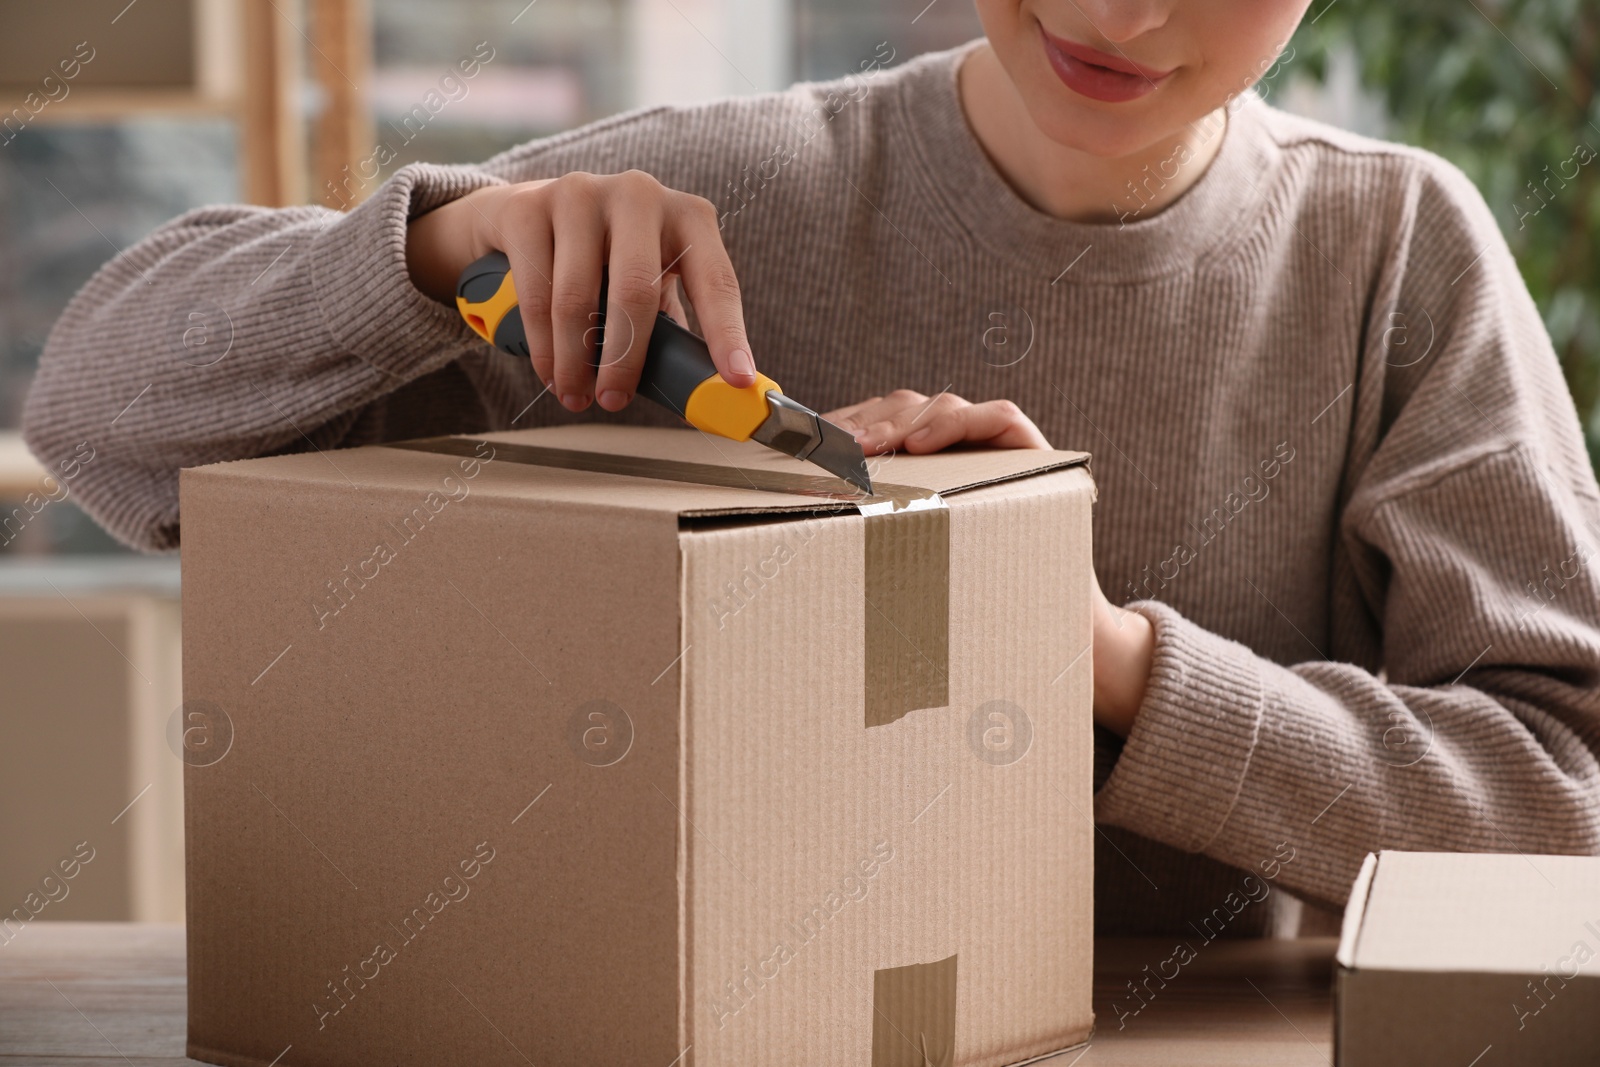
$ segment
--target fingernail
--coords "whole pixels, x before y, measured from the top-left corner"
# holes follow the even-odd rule
[[[620,410],[628,401],[627,393],[617,390],[605,390],[600,394],[598,399],[601,406],[606,409],[612,411]]]
[[[741,349],[736,349],[729,355],[729,366],[736,373],[753,377],[756,373],[751,354]]]
[[[931,434],[931,428],[926,427],[912,433],[906,438],[905,443],[908,446],[916,445],[928,439]]]
[[[574,412],[581,411],[586,404],[586,398],[578,394],[562,394],[560,398],[561,405]]]

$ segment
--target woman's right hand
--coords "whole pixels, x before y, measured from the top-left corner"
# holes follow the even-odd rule
[[[721,239],[716,208],[702,197],[666,188],[648,174],[635,170],[609,176],[574,172],[559,178],[482,188],[410,221],[406,261],[413,284],[426,295],[454,307],[456,282],[463,269],[492,250],[509,257],[535,373],[567,409],[580,412],[596,399],[605,410],[618,411],[634,397],[656,311],[675,308],[675,276],[681,278],[719,372],[734,387],[755,384],[755,369],[745,331],[737,279]],[[591,368],[591,348],[603,266],[608,267],[607,322],[598,372]]]

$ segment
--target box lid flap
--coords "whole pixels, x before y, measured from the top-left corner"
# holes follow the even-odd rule
[[[1341,926],[1340,940],[1336,953],[1336,962],[1344,968],[1354,968],[1356,947],[1364,920],[1365,911],[1378,856],[1374,853],[1368,853],[1353,884],[1346,904]]]
[[[397,487],[434,487],[441,466],[438,456],[483,457],[492,445],[493,459],[473,484],[473,492],[508,498],[530,498],[698,516],[740,515],[785,512],[854,511],[866,498],[814,466],[782,455],[753,442],[733,442],[688,429],[589,424],[448,436],[322,453],[301,453],[216,464],[197,469],[211,475],[274,481],[302,481]],[[930,491],[944,494],[1057,469],[1087,466],[1088,453],[1047,450],[964,449],[920,456],[902,455],[869,458],[869,469],[880,496],[901,498]],[[616,492],[619,478],[629,486],[625,493]]]
[[[1600,975],[1600,857],[1400,852],[1379,852],[1356,931],[1345,931],[1339,961],[1355,969],[1539,975],[1544,968],[1566,974]]]

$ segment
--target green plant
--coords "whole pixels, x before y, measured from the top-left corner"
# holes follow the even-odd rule
[[[1585,0],[1316,0],[1293,42],[1298,68],[1319,79],[1325,78],[1330,51],[1348,46],[1355,53],[1363,84],[1385,102],[1395,138],[1433,150],[1462,168],[1482,191],[1519,262],[1524,279],[1540,308],[1585,425],[1591,458],[1600,466],[1600,92],[1600,2]]]

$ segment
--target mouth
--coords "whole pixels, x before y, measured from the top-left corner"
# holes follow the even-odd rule
[[[1124,56],[1110,54],[1051,34],[1041,27],[1041,35],[1047,59],[1057,75],[1068,88],[1081,95],[1102,102],[1125,102],[1140,98],[1156,90],[1177,68],[1163,70],[1136,63]]]

